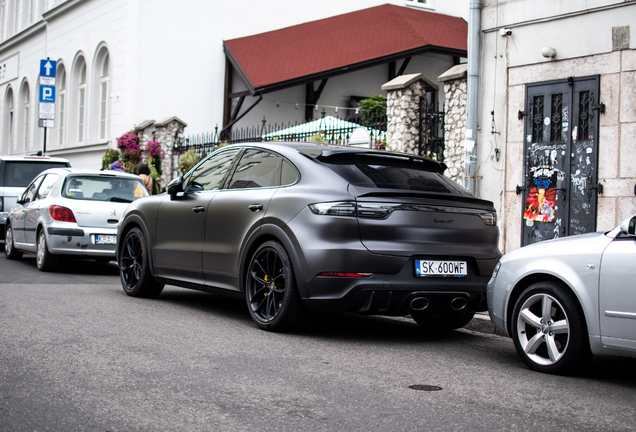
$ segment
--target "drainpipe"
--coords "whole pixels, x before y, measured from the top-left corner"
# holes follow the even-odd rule
[[[476,144],[478,120],[479,65],[480,53],[480,35],[481,31],[480,18],[480,0],[470,0],[468,28],[468,65],[467,88],[467,124],[464,144],[465,150],[465,165],[464,186],[471,194],[476,195],[476,177],[477,159]]]

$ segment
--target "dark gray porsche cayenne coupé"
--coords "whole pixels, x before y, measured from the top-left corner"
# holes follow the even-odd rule
[[[252,318],[261,329],[276,331],[294,330],[303,324],[311,311],[390,315],[411,315],[418,324],[429,329],[454,329],[466,325],[476,311],[486,310],[485,295],[487,282],[499,258],[496,214],[491,202],[479,200],[444,176],[445,164],[413,155],[349,147],[307,143],[251,143],[224,147],[208,156],[184,176],[172,181],[165,194],[134,201],[119,224],[117,252],[122,285],[128,296],[157,297],[166,283],[209,292],[220,292],[245,298]]]

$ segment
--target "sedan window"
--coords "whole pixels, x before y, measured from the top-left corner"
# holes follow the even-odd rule
[[[20,200],[24,203],[33,201],[35,197],[36,192],[44,176],[39,176],[41,177],[37,177],[25,191],[22,196]]]
[[[267,151],[253,149],[245,152],[229,184],[229,189],[253,188],[277,186],[280,184],[280,176],[281,158]]]
[[[62,195],[67,198],[100,201],[125,202],[131,202],[139,198],[144,197],[149,195],[141,180],[141,179],[104,176],[74,176],[67,179],[63,187]]]
[[[36,195],[35,200],[44,199],[49,195],[54,184],[58,178],[58,174],[48,174],[42,182],[40,186]]]

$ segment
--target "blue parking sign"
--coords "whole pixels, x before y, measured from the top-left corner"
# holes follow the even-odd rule
[[[55,101],[55,86],[47,86],[41,85],[39,88],[39,101],[42,102],[54,103]]]
[[[42,59],[44,60],[40,60],[40,76],[49,77],[55,77],[56,75],[56,69],[57,62],[55,61],[46,59],[46,60]]]

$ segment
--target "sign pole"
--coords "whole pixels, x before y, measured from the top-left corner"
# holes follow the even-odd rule
[[[43,151],[43,156],[46,156],[46,147],[47,129],[49,128],[45,127],[44,128],[44,134]]]

